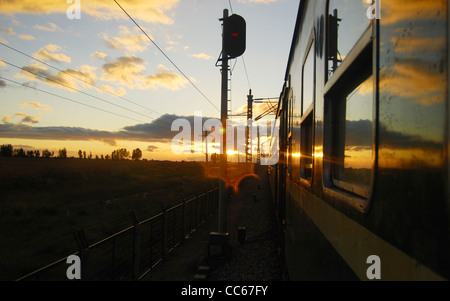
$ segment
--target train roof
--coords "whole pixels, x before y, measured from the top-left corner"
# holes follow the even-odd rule
[[[295,26],[289,55],[286,70],[284,81],[288,79],[289,72],[289,68],[291,64],[293,57],[295,48],[296,40],[299,36],[302,12],[305,5],[306,0],[300,0],[298,11],[298,13]]]

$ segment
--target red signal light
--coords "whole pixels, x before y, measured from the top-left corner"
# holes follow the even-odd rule
[[[246,46],[246,21],[240,16],[234,14],[224,20],[223,33],[224,42],[223,43],[224,50],[231,59],[240,56],[245,52]]]

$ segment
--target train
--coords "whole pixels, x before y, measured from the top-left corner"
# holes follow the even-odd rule
[[[279,128],[278,135],[272,135],[272,146],[276,145],[277,163],[269,167],[269,175],[281,240],[280,248],[285,264],[285,275],[288,280],[349,281],[447,281],[450,277],[450,76],[450,6],[448,0],[438,1],[409,0],[389,1],[301,0],[277,109],[275,121]]]

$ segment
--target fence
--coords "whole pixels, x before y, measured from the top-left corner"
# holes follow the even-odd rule
[[[160,213],[141,221],[140,222],[133,211],[130,215],[132,225],[116,233],[93,244],[89,244],[83,229],[73,233],[80,251],[69,255],[76,255],[80,257],[81,263],[81,280],[140,280],[148,274],[176,247],[183,242],[187,236],[218,208],[218,187],[187,200],[183,199],[181,203],[170,208],[163,207]],[[16,280],[67,280],[66,271],[69,266],[66,262],[67,256]]]

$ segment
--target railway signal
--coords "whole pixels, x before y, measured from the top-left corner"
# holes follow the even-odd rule
[[[224,9],[223,14],[223,18],[219,20],[223,22],[222,47],[222,58],[218,60],[222,62],[221,76],[221,122],[224,129],[223,134],[223,138],[221,144],[221,148],[222,152],[220,162],[220,175],[222,179],[226,179],[227,174],[226,133],[226,123],[228,116],[228,82],[229,60],[240,56],[245,52],[246,46],[246,22],[241,16],[234,14],[230,16],[228,14],[228,10]],[[227,193],[224,181],[221,181],[219,185],[219,233],[226,233],[226,216]]]
[[[243,17],[233,14],[223,20],[224,48],[225,51],[231,59],[241,56],[245,52],[246,48],[246,23]]]

